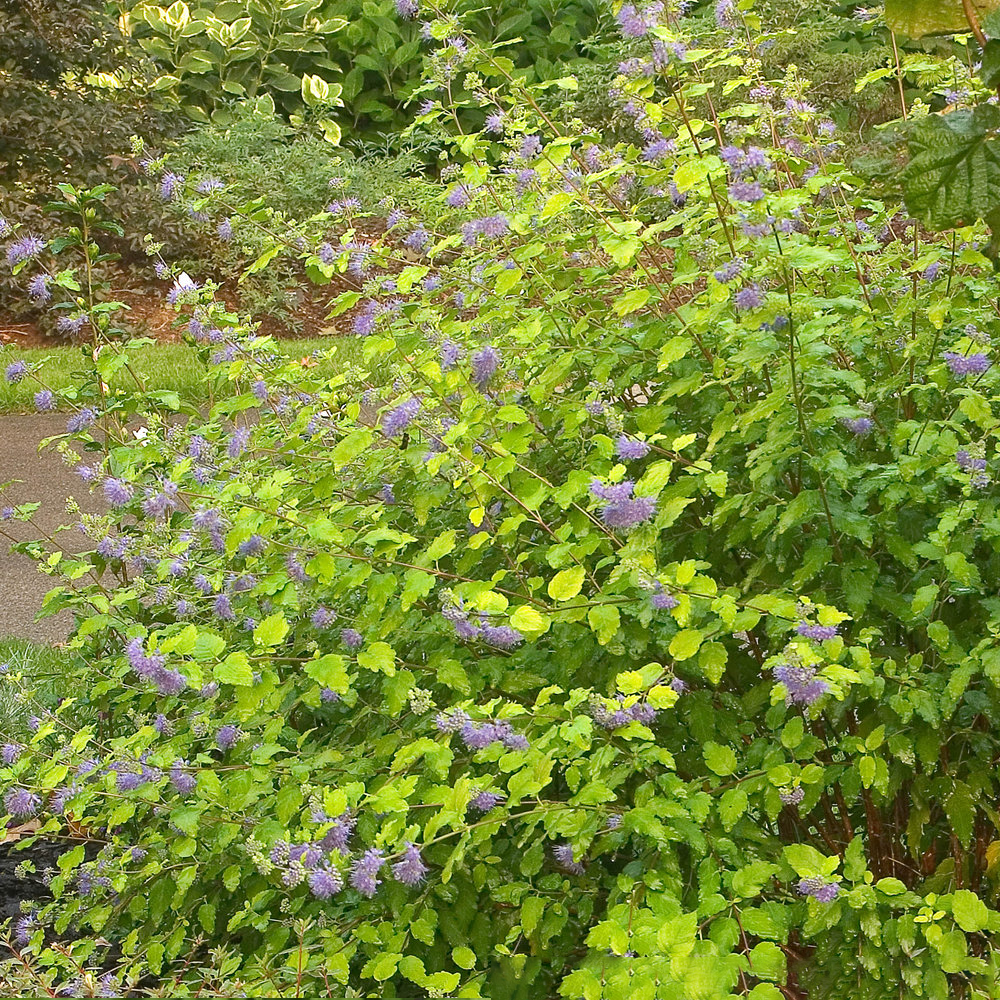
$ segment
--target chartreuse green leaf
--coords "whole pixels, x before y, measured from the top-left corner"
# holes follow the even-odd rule
[[[577,566],[559,572],[550,581],[547,588],[548,595],[555,601],[564,601],[572,599],[580,593],[585,575],[584,566]]]
[[[963,889],[955,891],[952,895],[951,906],[953,916],[957,925],[964,931],[968,933],[975,933],[987,929],[991,923],[990,912],[987,907],[977,895],[971,891]]]
[[[215,678],[218,682],[244,686],[249,686],[253,684],[253,672],[246,654],[236,650],[223,661],[215,665],[213,672]]]
[[[736,755],[731,747],[723,746],[710,741],[703,747],[703,755],[707,766],[715,775],[726,776],[733,774],[737,770],[738,764]]]
[[[260,645],[268,647],[275,647],[282,641],[289,631],[289,625],[282,613],[274,613],[265,618],[254,630],[254,639]]]

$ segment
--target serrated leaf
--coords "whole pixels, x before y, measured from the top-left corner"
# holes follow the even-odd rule
[[[737,770],[737,756],[731,747],[725,746],[709,741],[702,747],[702,753],[707,766],[715,774],[723,777],[731,775]]]
[[[216,665],[213,670],[213,677],[219,682],[242,686],[251,686],[253,682],[253,672],[250,666],[249,661],[245,653],[237,651],[232,653],[222,662]]]
[[[344,658],[336,654],[327,654],[306,664],[305,673],[322,686],[343,694],[348,690],[349,681],[345,666]]]
[[[550,581],[547,588],[547,592],[552,599],[558,601],[564,601],[572,599],[580,593],[585,575],[584,569],[581,565],[558,572]]]
[[[276,646],[282,641],[289,631],[289,625],[282,613],[271,614],[254,628],[254,639],[257,644],[270,647]]]
[[[1000,142],[994,136],[1000,125],[1000,110],[990,105],[980,105],[973,109],[925,116],[913,128],[909,137],[910,160],[901,175],[907,208],[930,227],[940,230],[973,223],[978,219],[984,218],[1000,206]]]
[[[968,890],[957,890],[952,897],[952,913],[955,921],[962,930],[968,933],[974,933],[984,930],[989,926],[990,916],[988,908],[976,894]]]
[[[521,605],[510,615],[510,625],[530,639],[537,638],[548,630],[550,623],[549,618],[528,605]]]

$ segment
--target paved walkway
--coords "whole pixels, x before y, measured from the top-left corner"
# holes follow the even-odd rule
[[[6,522],[2,528],[19,541],[37,538],[40,532],[51,533],[60,525],[74,523],[74,518],[66,512],[67,499],[74,496],[84,509],[94,510],[97,501],[91,497],[87,486],[65,466],[55,448],[50,446],[39,454],[39,445],[42,439],[65,432],[65,414],[0,416],[0,483],[12,481],[0,506],[32,502],[42,503],[34,517],[34,523]],[[39,572],[36,563],[27,556],[8,552],[9,542],[0,538],[0,638],[17,637],[39,642],[58,642],[66,639],[72,624],[71,616],[67,613],[35,621],[45,594],[58,584],[58,580]],[[65,550],[86,547],[86,540],[77,530],[56,535],[57,543]]]

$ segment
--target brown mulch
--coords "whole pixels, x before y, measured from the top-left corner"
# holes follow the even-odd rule
[[[293,339],[344,335],[351,332],[354,310],[333,318],[327,318],[333,301],[344,291],[355,286],[341,276],[335,276],[331,284],[320,286],[306,282],[295,291],[293,308],[298,329],[271,315],[263,314],[252,317],[260,324],[261,333],[280,339]],[[179,343],[187,319],[165,302],[168,284],[145,285],[128,272],[123,270],[120,285],[113,294],[130,308],[123,322],[135,336],[148,337],[162,343]],[[65,344],[64,340],[51,335],[28,312],[17,316],[8,310],[0,309],[0,344],[24,348],[48,348]],[[221,286],[219,295],[233,311],[241,311],[239,288],[234,283]]]

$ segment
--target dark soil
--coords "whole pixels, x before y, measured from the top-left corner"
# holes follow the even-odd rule
[[[55,869],[58,856],[71,846],[42,841],[36,842],[21,850],[16,849],[14,843],[0,844],[0,921],[10,917],[16,917],[22,912],[21,901],[44,901],[49,895],[41,874],[47,869]],[[29,862],[34,866],[35,872],[25,872],[22,878],[17,875],[16,868]]]

